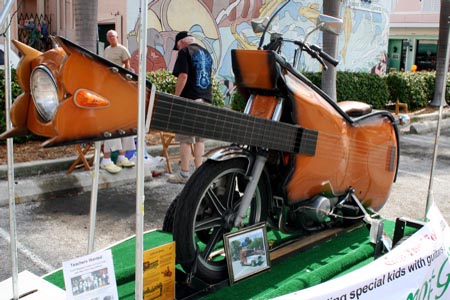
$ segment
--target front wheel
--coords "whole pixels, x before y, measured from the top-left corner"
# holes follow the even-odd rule
[[[178,198],[176,210],[176,219],[173,224],[174,238],[176,245],[176,252],[177,262],[181,264],[186,272],[195,272],[196,276],[208,283],[218,282],[227,278],[227,267],[224,248],[223,234],[237,230],[233,223],[238,211],[245,188],[249,182],[248,178],[245,174],[247,167],[247,160],[237,158],[220,162],[211,160],[206,161],[192,176]],[[244,227],[266,220],[270,189],[267,175],[263,173],[259,182],[247,213],[247,217],[244,221]]]

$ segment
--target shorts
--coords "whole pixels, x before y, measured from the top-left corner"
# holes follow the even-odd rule
[[[197,143],[204,143],[205,141],[205,139],[200,137],[183,135],[181,134],[176,134],[175,139],[175,141],[182,143],[194,144]]]
[[[124,151],[135,150],[136,146],[134,140],[134,136],[128,136],[126,137],[113,139],[105,140],[104,143],[104,152],[107,153],[113,152],[118,150],[120,151]]]
[[[205,141],[205,139],[201,137],[184,135],[182,134],[176,134],[175,139],[175,141],[182,143],[194,144],[197,143],[204,143]],[[202,99],[197,99],[193,101],[196,102],[210,104]]]

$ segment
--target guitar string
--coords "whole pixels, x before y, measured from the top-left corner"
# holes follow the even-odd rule
[[[346,139],[355,145],[362,148],[365,147],[368,149],[374,149],[378,147],[384,150],[385,146],[372,143],[365,142],[357,139],[351,138]],[[334,141],[331,141],[334,137],[335,139],[340,140],[342,136],[335,134],[331,134],[324,131],[320,131],[320,136],[326,135],[330,138],[330,143],[333,143],[334,148]],[[247,132],[248,126],[243,125],[239,125],[239,124],[233,121],[229,121],[225,120],[224,123],[229,123],[229,125],[239,126],[239,131]],[[282,133],[279,137],[280,141],[278,142],[284,142],[284,139],[291,137],[294,133],[290,132],[286,134]],[[250,117],[258,118],[260,123],[265,121],[268,124],[272,125],[272,121],[252,116]],[[233,116],[230,118],[236,119],[236,117],[239,122],[244,116],[244,118],[249,115],[240,115],[235,117]],[[302,140],[310,141],[309,135],[306,133]],[[200,109],[190,108],[189,109],[193,110],[197,113]],[[298,130],[298,127],[289,127],[289,129]],[[290,125],[292,124],[282,123],[275,123],[277,124]],[[218,122],[213,118],[209,118],[210,120]],[[300,141],[296,141],[297,143],[301,143],[301,139]],[[209,111],[209,109],[205,108],[207,109],[203,111]],[[243,130],[241,126],[245,126]],[[262,137],[265,136],[261,133]],[[183,105],[184,108],[187,105]],[[182,126],[186,128],[186,125]],[[316,139],[314,137],[313,141]]]
[[[356,159],[354,158],[362,157],[364,160],[360,162],[365,162],[367,159],[367,155],[365,149],[358,149],[358,146],[356,149],[352,150],[350,150],[349,155],[352,155],[353,153],[353,158],[352,158],[356,163]],[[383,152],[382,154],[384,155],[384,152],[388,150],[388,146],[382,148]],[[327,147],[331,149],[331,146],[332,146],[334,150],[336,148],[336,144],[333,144],[329,147]],[[375,159],[377,159],[376,162],[378,165],[379,161],[377,156]],[[335,156],[330,156],[330,158],[337,157]],[[323,145],[321,146],[322,150],[324,148]],[[283,139],[282,142],[285,142],[285,139]],[[246,142],[248,142],[248,139],[246,139]],[[374,152],[374,149],[372,149],[372,152]],[[224,135],[221,136],[224,137]],[[240,130],[235,130],[238,131]]]
[[[387,154],[387,152],[391,146],[379,145],[372,143],[364,142],[353,138],[349,138],[346,140],[353,144],[353,147],[349,149],[349,153],[353,155],[352,161],[356,163],[356,158],[360,157],[364,160],[360,162],[366,163],[367,158],[366,150],[373,152],[378,148]],[[174,106],[178,106],[184,108],[181,119],[179,121],[181,128],[194,129],[198,129],[195,125],[196,120],[193,126],[183,124],[185,114],[193,115],[187,111],[194,111],[196,115],[200,112],[207,112],[211,114],[211,106],[198,105],[200,108],[193,107],[187,103],[180,104],[162,99],[158,99],[158,101],[166,102],[174,105],[171,106],[173,111]],[[341,136],[320,131],[319,134],[319,139],[321,139],[320,148],[324,147],[329,150],[336,148],[336,144],[332,139],[340,140]],[[245,135],[249,131],[247,126],[238,122],[223,120],[224,125],[231,125],[231,128]],[[286,140],[291,140],[293,135],[290,131],[288,134],[284,133],[274,136],[274,142],[269,144],[275,144],[272,148],[278,149],[277,144],[285,144]],[[266,122],[270,125],[274,125],[271,120],[250,116],[256,119],[252,119],[254,124],[257,118],[259,122]],[[302,141],[312,141],[306,133],[300,141],[295,141],[295,147],[302,143]],[[250,140],[252,139],[254,134],[256,134],[256,139],[266,138],[264,133],[259,134],[254,132],[252,127],[252,130]],[[226,117],[240,121],[248,115],[234,115]],[[212,118],[207,115],[202,117],[210,122],[217,126],[217,119]],[[284,126],[291,130],[297,130],[297,127]],[[167,114],[162,113],[164,120],[167,116]],[[217,114],[222,112],[217,110],[218,111],[212,112]],[[323,136],[328,136],[330,139],[324,139]],[[379,164],[378,157],[376,157],[377,161],[374,163]],[[281,123],[274,123],[277,124],[288,125],[285,123]],[[222,133],[221,136],[223,138],[227,136]],[[169,117],[167,119],[173,119],[168,113]],[[250,123],[252,120],[250,117]],[[268,131],[274,131],[272,129]]]
[[[325,153],[321,151],[316,151],[315,157],[331,161],[339,161],[347,159],[350,163],[358,163],[362,164],[378,166],[381,162],[380,157],[388,157],[388,147],[384,147],[387,149],[383,149],[383,152],[378,155],[376,153],[374,156],[374,150],[371,151],[373,155],[368,155],[365,151],[361,152],[358,150],[354,150],[353,151],[351,147],[347,152],[346,158],[341,158],[341,156],[329,154],[331,149],[335,149],[335,145],[327,148],[323,146],[319,147],[319,150],[322,149]],[[271,149],[292,152],[285,149],[281,149],[278,147],[276,142],[273,143],[274,146],[265,144],[261,146]],[[235,140],[235,142],[252,145],[247,138],[244,142],[240,142],[239,140]],[[225,140],[229,141],[224,135],[220,136]],[[221,139],[216,136],[212,136],[213,139]],[[389,161],[386,161],[386,165],[389,165]],[[282,142],[285,142],[285,139],[282,139]],[[183,127],[186,128],[186,126]]]
[[[369,149],[373,149],[378,147],[384,150],[385,146],[367,142],[362,141],[358,139],[352,138],[348,138],[347,140],[355,145],[355,144],[361,147],[365,146]],[[331,138],[341,139],[342,135],[330,133],[323,131],[319,131],[320,135],[327,135]],[[270,120],[253,116],[249,116],[260,120],[257,121],[266,121],[268,124],[273,122]],[[233,115],[231,118],[239,120],[248,115],[236,115],[236,119]],[[283,134],[279,137],[284,138],[289,137],[291,133]],[[307,133],[303,138],[303,140],[310,141]],[[279,122],[278,124],[289,125],[294,126],[294,125],[286,123]],[[236,122],[231,121],[227,123],[229,123],[232,125],[236,125]],[[205,106],[206,110],[203,111],[209,111],[210,106]],[[191,108],[187,108],[192,110],[193,109],[197,112],[199,109]],[[293,130],[298,130],[298,127],[292,127]],[[296,142],[301,144],[301,140]],[[186,106],[184,102],[182,106]],[[279,141],[283,143],[283,140]],[[213,121],[214,119],[209,118]],[[246,129],[242,130],[245,132]],[[314,138],[312,141],[316,140]]]
[[[278,138],[280,139],[276,139],[275,143],[285,143],[286,141],[286,136],[287,135],[283,134]],[[243,126],[239,125],[238,124],[239,128],[236,127],[235,129],[241,132],[248,132],[247,128],[242,129],[241,127]],[[369,145],[371,144],[367,143],[372,151],[375,147],[372,146],[376,144]],[[381,149],[384,151],[387,151],[388,147],[383,146]],[[232,125],[236,125],[236,122],[228,122]],[[358,141],[359,146],[363,146],[363,144],[362,143]],[[365,160],[367,156],[365,153],[363,157]],[[356,156],[358,152],[356,152],[352,150],[349,151],[353,151]],[[242,116],[238,116],[240,121],[242,118]],[[335,144],[330,145],[334,148],[335,148]],[[186,111],[186,105],[182,105],[185,109]],[[337,135],[330,135],[333,137],[337,137]],[[187,126],[186,125],[182,126],[182,127],[186,128]],[[181,119],[180,122],[184,122]],[[227,121],[224,121],[224,123],[227,123]],[[192,129],[194,127],[192,127],[188,129]],[[221,137],[224,137],[223,133]],[[264,137],[264,134],[262,134],[262,137]],[[211,118],[210,118],[208,119],[215,120]],[[267,121],[268,120],[262,119],[263,120]],[[276,145],[273,147],[276,148]],[[192,108],[188,108],[191,109],[192,111]],[[195,110],[198,111],[198,109]],[[270,121],[269,121],[269,122],[273,123]],[[307,136],[306,139],[308,139]],[[378,160],[377,163],[379,163]]]

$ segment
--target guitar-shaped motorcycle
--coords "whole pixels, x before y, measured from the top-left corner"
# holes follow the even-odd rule
[[[177,260],[189,272],[208,282],[216,282],[227,278],[227,266],[224,255],[223,234],[257,223],[264,222],[275,230],[307,237],[322,230],[345,225],[370,216],[384,205],[396,176],[399,160],[398,134],[393,116],[386,111],[372,111],[369,105],[353,102],[336,103],[280,56],[282,43],[291,42],[323,64],[323,59],[335,64],[335,60],[322,52],[320,48],[302,41],[285,41],[280,34],[274,34],[264,50],[232,50],[232,63],[238,89],[248,100],[244,114],[226,109],[206,105],[157,91],[152,115],[151,129],[199,136],[234,143],[207,153],[208,158],[192,176],[167,213],[164,228],[171,231],[176,242]],[[13,42],[23,55],[17,71],[18,80],[24,92],[14,101],[11,111],[12,129],[2,134],[1,138],[23,135],[28,131],[50,138],[43,145],[50,146],[99,140],[135,134],[138,103],[137,76],[63,38],[57,37],[54,49],[41,53],[17,41]],[[318,29],[333,31],[337,20],[321,15],[318,20]]]
[[[348,101],[336,103],[279,55],[283,43],[291,42],[298,46],[298,51],[306,52],[326,66],[323,59],[336,66],[336,61],[317,46],[301,41],[286,41],[281,35],[274,33],[264,50],[232,50],[232,64],[238,90],[248,101],[244,112],[247,117],[207,117],[202,124],[197,123],[192,126],[221,133],[212,138],[222,139],[225,134],[243,138],[242,142],[211,151],[206,162],[195,172],[167,212],[164,229],[173,232],[177,250],[177,260],[188,271],[207,282],[216,282],[227,278],[227,267],[223,254],[223,235],[240,228],[261,222],[284,233],[294,233],[305,238],[326,229],[353,224],[357,220],[370,221],[372,213],[381,209],[388,198],[391,186],[396,177],[399,160],[399,150],[397,122],[390,113],[383,111],[372,111],[371,106],[363,103]],[[322,15],[318,19],[318,28],[336,32],[341,20]]]

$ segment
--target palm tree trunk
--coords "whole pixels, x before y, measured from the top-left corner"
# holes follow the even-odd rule
[[[98,14],[98,0],[75,0],[74,3],[75,27],[77,43],[81,46],[95,53],[97,52],[98,28],[97,22]]]
[[[322,87],[323,91],[327,93],[334,101],[337,101],[336,86],[336,68],[327,62],[325,61],[326,65],[329,66],[327,70],[322,72]],[[323,32],[323,51],[336,58],[337,54],[337,36],[331,33]],[[337,0],[323,0],[323,13],[335,17],[339,17],[341,5],[341,1]]]
[[[432,106],[440,106],[441,104],[445,104],[445,89],[441,88],[446,86],[447,76],[448,70],[444,67],[446,66],[447,52],[448,35],[449,27],[448,20],[450,12],[450,1],[446,0],[441,0],[440,14],[439,31],[439,37],[437,50],[436,67],[436,81],[434,95],[433,99],[430,104]]]

